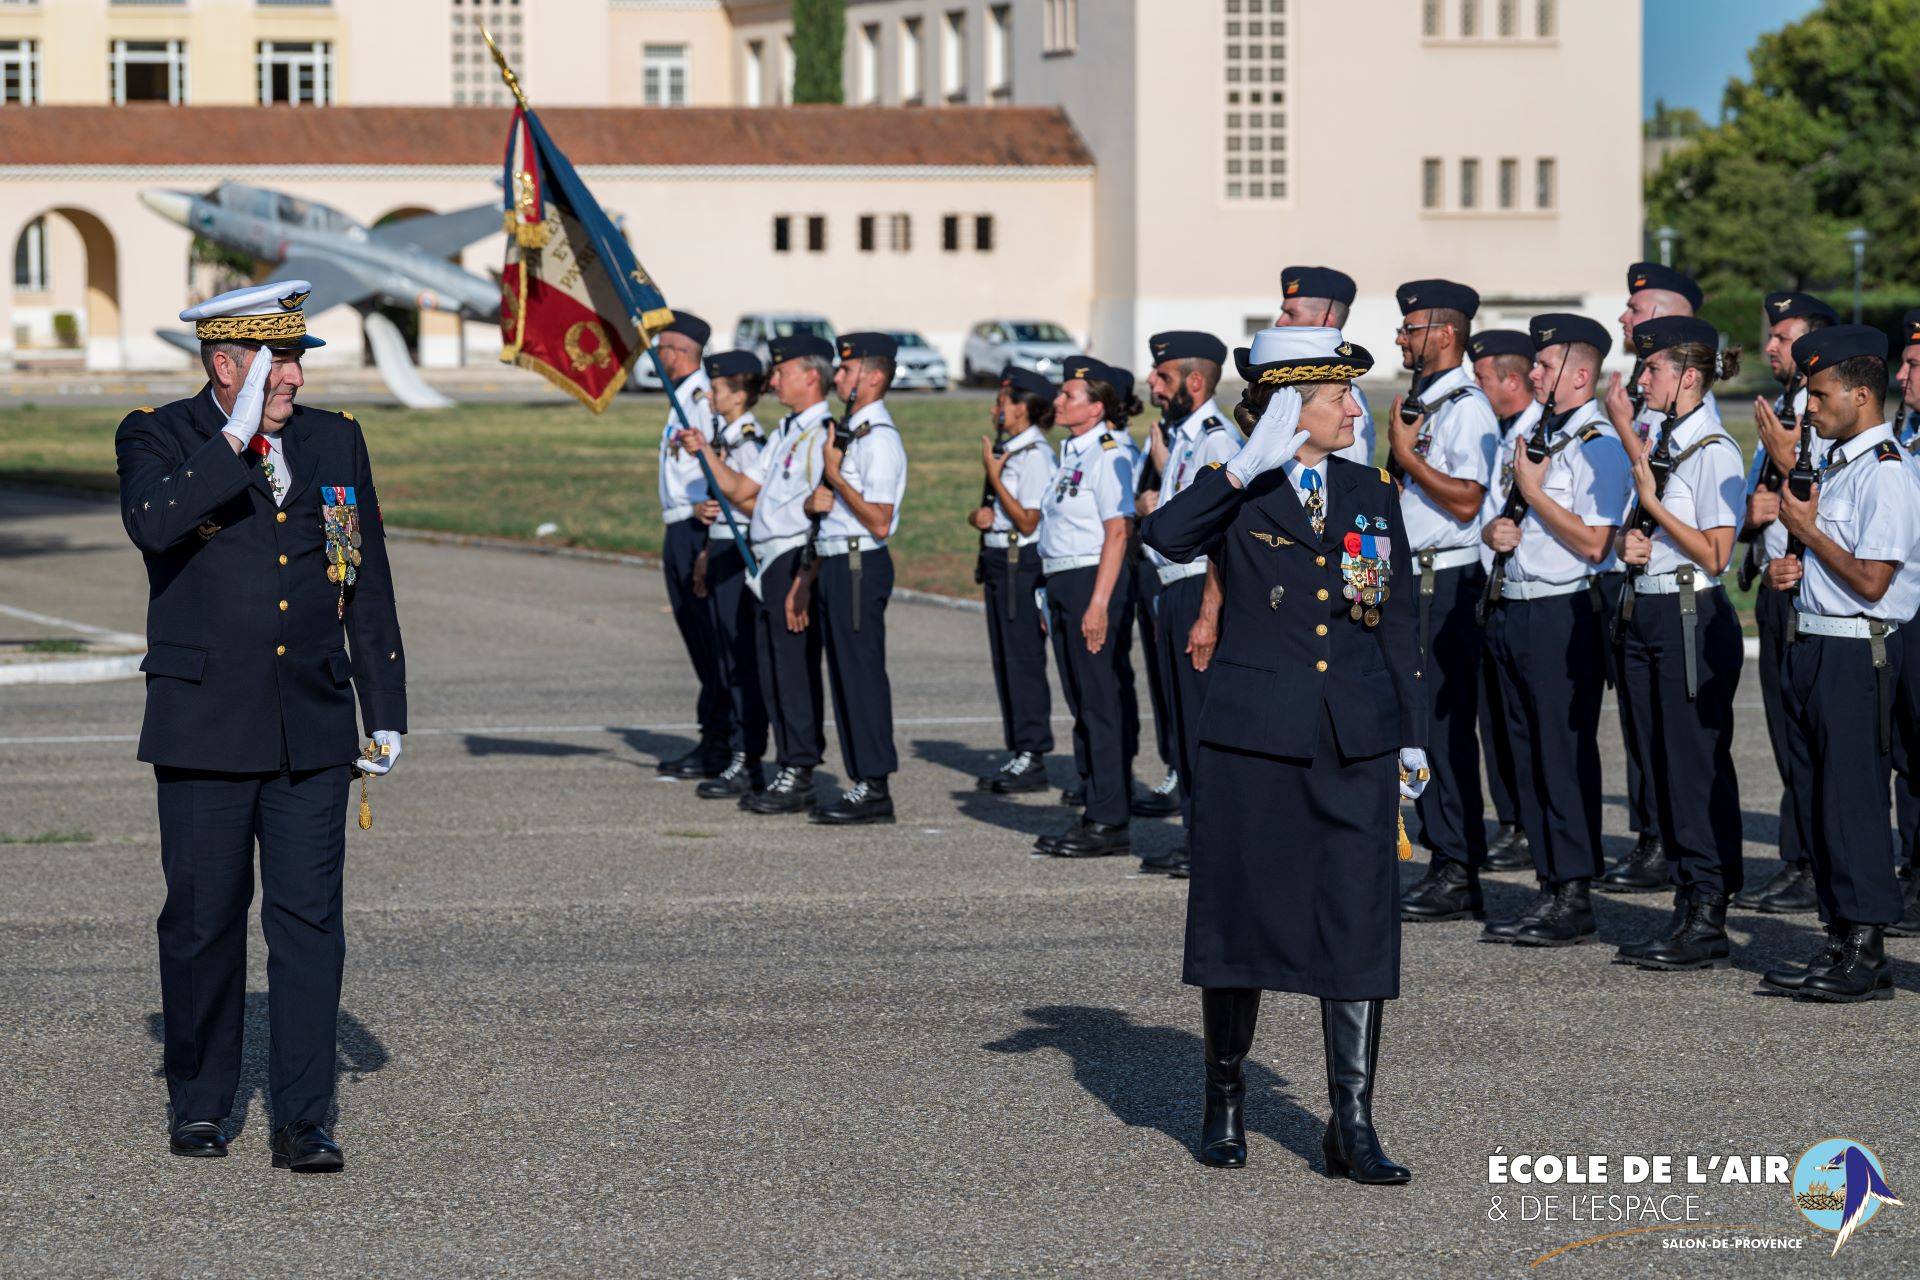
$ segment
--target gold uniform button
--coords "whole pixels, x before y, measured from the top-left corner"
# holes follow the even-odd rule
[[[275,518],[277,523],[285,523],[287,517],[285,511],[277,512]]]
[[[1325,672],[1328,668],[1328,664],[1326,660],[1318,660],[1316,663],[1316,670],[1320,672]]]
[[[1329,592],[1323,588],[1317,591],[1317,599],[1321,601],[1325,601],[1329,599]]]
[[[278,556],[278,563],[283,566],[288,565],[288,557],[283,553]]]
[[[276,646],[276,656],[284,656],[286,652],[286,648],[283,644]]]
[[[1316,627],[1316,635],[1321,636],[1325,636],[1328,632],[1328,628],[1326,624],[1318,624]]]
[[[1326,558],[1322,555],[1317,555],[1315,560],[1316,566],[1324,567],[1326,563]]]
[[[279,610],[283,612],[287,611],[289,607],[289,602],[283,599],[278,602]]]

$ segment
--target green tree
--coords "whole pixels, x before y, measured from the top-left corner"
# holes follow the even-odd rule
[[[792,8],[794,27],[793,44],[795,61],[794,102],[840,104],[843,100],[843,58],[845,35],[844,0],[794,0]]]
[[[1920,279],[1920,158],[1912,142],[1920,133],[1920,0],[1828,0],[1806,18],[1759,38],[1749,55],[1750,76],[1726,86],[1722,124],[1699,131],[1691,145],[1675,153],[1646,182],[1648,225],[1671,224],[1680,234],[1676,264],[1694,274],[1709,292],[1791,287],[1841,293],[1851,288],[1852,258],[1843,236],[1856,225],[1871,232],[1864,272],[1867,284]]]

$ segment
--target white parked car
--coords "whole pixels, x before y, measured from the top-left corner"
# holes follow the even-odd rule
[[[949,368],[943,356],[918,331],[898,329],[880,329],[898,343],[894,388],[946,391],[950,383]]]
[[[1064,360],[1081,353],[1079,345],[1065,328],[1052,322],[1028,320],[995,319],[979,322],[970,331],[963,348],[963,378],[966,383],[995,379],[1008,364],[1034,371],[1057,381]]]
[[[816,314],[788,312],[766,312],[744,314],[737,324],[732,345],[733,349],[752,350],[764,363],[769,359],[769,339],[809,333],[821,337],[831,344],[837,343],[837,332],[826,318]]]

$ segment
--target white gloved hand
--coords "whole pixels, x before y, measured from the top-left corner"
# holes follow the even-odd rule
[[[1285,386],[1274,394],[1262,416],[1238,453],[1225,464],[1226,470],[1244,487],[1258,476],[1283,465],[1294,457],[1308,438],[1298,426],[1303,402],[1298,390]]]
[[[1417,800],[1425,790],[1430,779],[1430,772],[1427,754],[1422,748],[1402,748],[1399,754],[1399,764],[1406,777],[1398,783],[1401,796],[1410,800]]]
[[[377,777],[389,773],[402,754],[402,734],[387,730],[375,730],[371,735],[374,742],[386,751],[380,759],[370,760],[363,755],[355,758],[355,766],[363,772]]]
[[[269,348],[261,347],[255,352],[232,409],[222,430],[244,448],[258,432],[261,425],[265,400],[265,384],[273,362],[273,354]]]

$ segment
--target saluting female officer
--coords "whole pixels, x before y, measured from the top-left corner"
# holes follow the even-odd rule
[[[1036,596],[1042,577],[1038,546],[1041,505],[1058,465],[1045,440],[1058,390],[1044,375],[1009,364],[1003,371],[996,406],[999,441],[982,439],[982,458],[990,500],[971,513],[971,524],[982,533],[980,565],[993,672],[1009,760],[976,781],[977,789],[1003,795],[1046,789],[1045,756],[1053,749],[1045,631]]]
[[[1351,444],[1358,410],[1350,383],[1372,367],[1372,357],[1331,328],[1263,329],[1235,358],[1249,386],[1235,414],[1253,433],[1231,462],[1213,466],[1143,523],[1145,542],[1176,563],[1207,553],[1221,566],[1224,600],[1211,678],[1199,724],[1184,981],[1202,988],[1206,1084],[1201,1160],[1234,1168],[1246,1160],[1243,1062],[1250,1049],[1262,989],[1320,997],[1331,1116],[1322,1144],[1329,1170],[1365,1183],[1402,1183],[1412,1175],[1383,1153],[1370,1117],[1384,1001],[1399,995],[1400,889],[1395,851],[1398,796],[1417,796],[1425,781],[1425,694],[1419,666],[1415,589],[1396,488],[1385,473],[1333,455]]]
[[[1047,596],[1047,620],[1063,690],[1074,719],[1074,757],[1086,793],[1081,821],[1059,836],[1040,838],[1038,851],[1064,857],[1102,856],[1129,852],[1129,753],[1123,721],[1122,666],[1128,656],[1120,640],[1131,616],[1132,588],[1123,572],[1134,509],[1133,454],[1111,422],[1123,413],[1126,405],[1116,386],[1120,372],[1087,357],[1069,359],[1063,387],[1054,404],[1054,421],[1071,433],[1061,444],[1059,469],[1043,500],[1039,544]]]
[[[1742,826],[1737,780],[1732,763],[1733,701],[1744,658],[1740,621],[1718,580],[1729,563],[1744,501],[1743,460],[1739,448],[1705,407],[1705,396],[1716,379],[1738,371],[1739,348],[1719,352],[1714,326],[1690,316],[1663,316],[1642,321],[1633,332],[1635,355],[1644,363],[1639,387],[1665,417],[1645,447],[1630,429],[1621,438],[1633,461],[1638,513],[1618,535],[1627,584],[1618,606],[1624,696],[1633,704],[1628,718],[1647,762],[1659,837],[1675,864],[1679,889],[1674,918],[1665,933],[1620,948],[1617,960],[1653,970],[1724,968],[1731,962],[1725,924],[1728,899],[1742,884]]]

